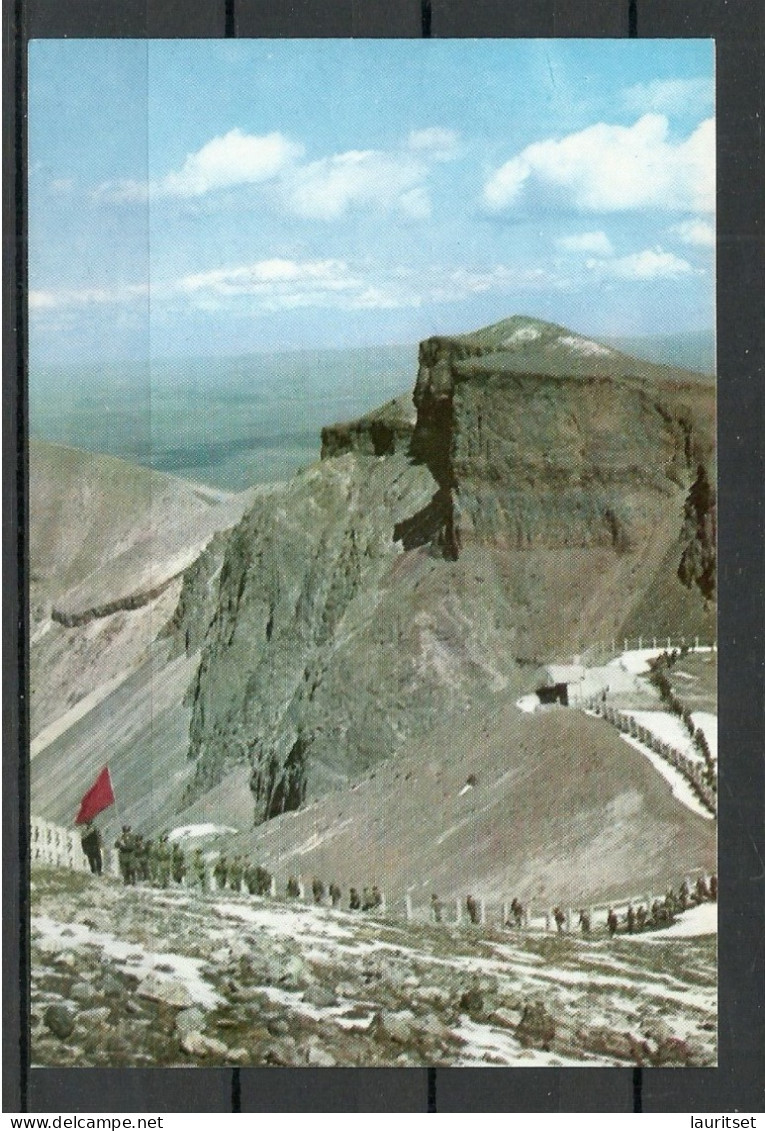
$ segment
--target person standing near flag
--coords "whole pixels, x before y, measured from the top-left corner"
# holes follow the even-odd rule
[[[93,785],[83,796],[75,821],[76,825],[85,825],[81,838],[82,849],[89,862],[91,872],[96,875],[101,875],[103,867],[103,839],[99,830],[93,823],[94,817],[114,803],[115,799],[108,766],[101,771]]]
[[[103,840],[99,829],[89,821],[86,825],[81,835],[81,842],[83,851],[88,860],[92,874],[101,875],[103,866]]]

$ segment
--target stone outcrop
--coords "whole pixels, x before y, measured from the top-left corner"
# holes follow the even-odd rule
[[[470,336],[431,338],[421,344],[412,410],[401,398],[358,420],[322,430],[322,462],[259,498],[228,540],[217,584],[217,604],[208,630],[206,613],[191,635],[206,633],[198,674],[191,692],[190,756],[198,763],[190,798],[212,786],[232,763],[249,763],[256,822],[300,806],[309,798],[348,781],[484,696],[516,686],[518,662],[579,651],[584,643],[614,637],[649,590],[663,590],[666,574],[677,585],[683,504],[699,463],[708,460],[714,444],[714,388],[689,374],[637,361],[553,325],[513,318]],[[677,631],[699,631],[687,614],[704,601],[687,598]],[[638,631],[651,633],[650,604]]]

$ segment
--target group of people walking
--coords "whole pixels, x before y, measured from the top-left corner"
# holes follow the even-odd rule
[[[526,918],[526,909],[516,896],[510,904],[508,913],[504,919],[504,927],[520,929],[524,925]],[[465,900],[465,908],[469,922],[474,925],[480,924],[482,920],[481,906],[478,900],[470,893]],[[443,922],[444,905],[436,893],[432,893],[430,909],[432,920],[437,923]]]
[[[362,893],[355,887],[349,888],[348,911],[372,911],[384,908],[384,900],[378,885],[374,884],[370,887],[364,887]],[[327,899],[333,908],[339,908],[341,904],[343,895],[341,888],[334,880],[327,885],[319,877],[314,877],[311,884],[311,894],[314,904],[323,905]],[[293,875],[288,878],[286,889],[287,898],[299,898],[304,895],[300,880]]]
[[[650,908],[644,902],[635,907],[630,902],[621,919],[613,906],[608,909],[605,925],[611,938],[619,933],[634,934],[669,927],[675,920],[677,915],[703,903],[717,901],[718,885],[716,874],[708,879],[700,875],[692,889],[687,880],[683,880],[676,894],[671,885],[664,898],[652,900]],[[591,913],[586,909],[580,909],[578,923],[583,935],[589,937],[593,929]],[[567,917],[559,906],[552,911],[559,934],[564,931]]]
[[[131,826],[125,824],[115,844],[120,873],[125,884],[147,883],[160,888],[183,884],[208,891],[208,866],[201,848],[195,849],[188,861],[182,848],[165,833],[154,839],[133,832]],[[718,886],[716,874],[708,878],[700,876],[693,887],[684,878],[677,892],[670,886],[664,898],[642,903],[635,908],[631,902],[621,917],[613,907],[609,907],[604,924],[611,938],[620,933],[629,935],[670,926],[678,914],[703,903],[717,901]],[[214,888],[260,896],[277,895],[275,879],[267,869],[248,860],[240,854],[229,856],[224,853],[213,864],[211,872]],[[361,890],[351,886],[348,895],[348,910],[367,912],[385,910],[384,898],[376,883]],[[81,844],[92,872],[101,875],[103,868],[103,838],[97,827],[89,822],[82,831]],[[341,888],[334,880],[328,884],[314,875],[310,890],[314,904],[340,908],[343,896]],[[504,909],[504,927],[520,929],[527,923],[528,915],[524,906],[516,896]],[[469,923],[476,925],[482,923],[482,906],[470,893],[465,900],[465,909]],[[592,912],[586,908],[579,908],[577,925],[585,938],[591,936],[594,928]],[[559,905],[551,910],[558,934],[574,929],[568,915]],[[287,879],[285,893],[287,899],[307,898],[300,879],[292,875]],[[444,904],[434,892],[431,897],[430,911],[432,922],[443,922]]]
[[[189,870],[183,849],[176,843],[170,843],[168,834],[164,833],[153,839],[133,831],[130,825],[123,825],[121,835],[115,842],[120,873],[125,885],[133,885],[139,882],[147,882],[152,886],[166,888],[172,883],[182,884]]]

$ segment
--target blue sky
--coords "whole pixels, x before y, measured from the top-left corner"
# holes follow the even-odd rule
[[[714,55],[712,41],[440,40],[54,41],[31,42],[29,61],[30,363],[176,356],[413,342],[428,335],[470,330],[517,312],[550,319],[589,334],[652,334],[714,327]]]

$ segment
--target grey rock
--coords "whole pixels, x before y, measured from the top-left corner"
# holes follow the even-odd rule
[[[303,988],[306,984],[308,980],[308,969],[306,963],[297,956],[292,956],[282,965],[280,975],[278,980],[280,985],[286,989],[297,990]]]
[[[184,1036],[180,1043],[183,1050],[190,1055],[204,1057],[208,1055],[225,1056],[228,1052],[228,1048],[225,1043],[214,1038],[203,1034],[197,1031],[191,1031]]]
[[[75,1022],[75,1016],[72,1010],[61,1004],[53,1004],[46,1009],[43,1020],[46,1025],[55,1036],[62,1040],[66,1039],[74,1032]]]
[[[275,1037],[286,1036],[289,1032],[289,1027],[285,1021],[281,1018],[277,1017],[267,1021],[267,1029],[270,1034]]]
[[[483,1016],[484,1012],[484,997],[478,986],[472,986],[460,996],[460,1009],[465,1012],[472,1018],[479,1018]]]
[[[204,1026],[205,1020],[205,1014],[198,1006],[194,1006],[181,1010],[177,1015],[175,1021],[177,1031],[182,1039],[190,1033],[201,1030]]]
[[[73,984],[69,991],[69,995],[72,1000],[83,1004],[91,1001],[94,995],[93,988],[84,982],[78,982]]]
[[[80,1011],[77,1017],[78,1024],[83,1024],[87,1026],[98,1024],[103,1024],[108,1021],[112,1010],[107,1006],[102,1006]]]
[[[309,1066],[318,1067],[335,1067],[337,1063],[336,1059],[327,1050],[323,1048],[317,1043],[311,1042],[306,1050],[305,1061]]]
[[[318,1008],[328,1008],[338,1005],[338,1000],[337,995],[330,989],[324,986],[318,984],[308,988],[303,995],[303,1001]]]
[[[395,1043],[404,1044],[412,1038],[413,1034],[411,1019],[405,1016],[388,1011],[382,1011],[377,1015],[374,1026],[378,1035]]]
[[[548,1049],[555,1035],[556,1027],[554,1019],[542,1002],[531,1002],[524,1007],[522,1017],[515,1030],[517,1039],[525,1047],[534,1047]]]
[[[136,992],[139,996],[162,1002],[169,1005],[183,1008],[192,1006],[194,1002],[185,984],[179,981],[158,979],[154,973],[150,972],[139,985]]]
[[[116,996],[124,992],[124,984],[110,972],[108,970],[104,975],[101,984],[101,992],[107,996]]]

